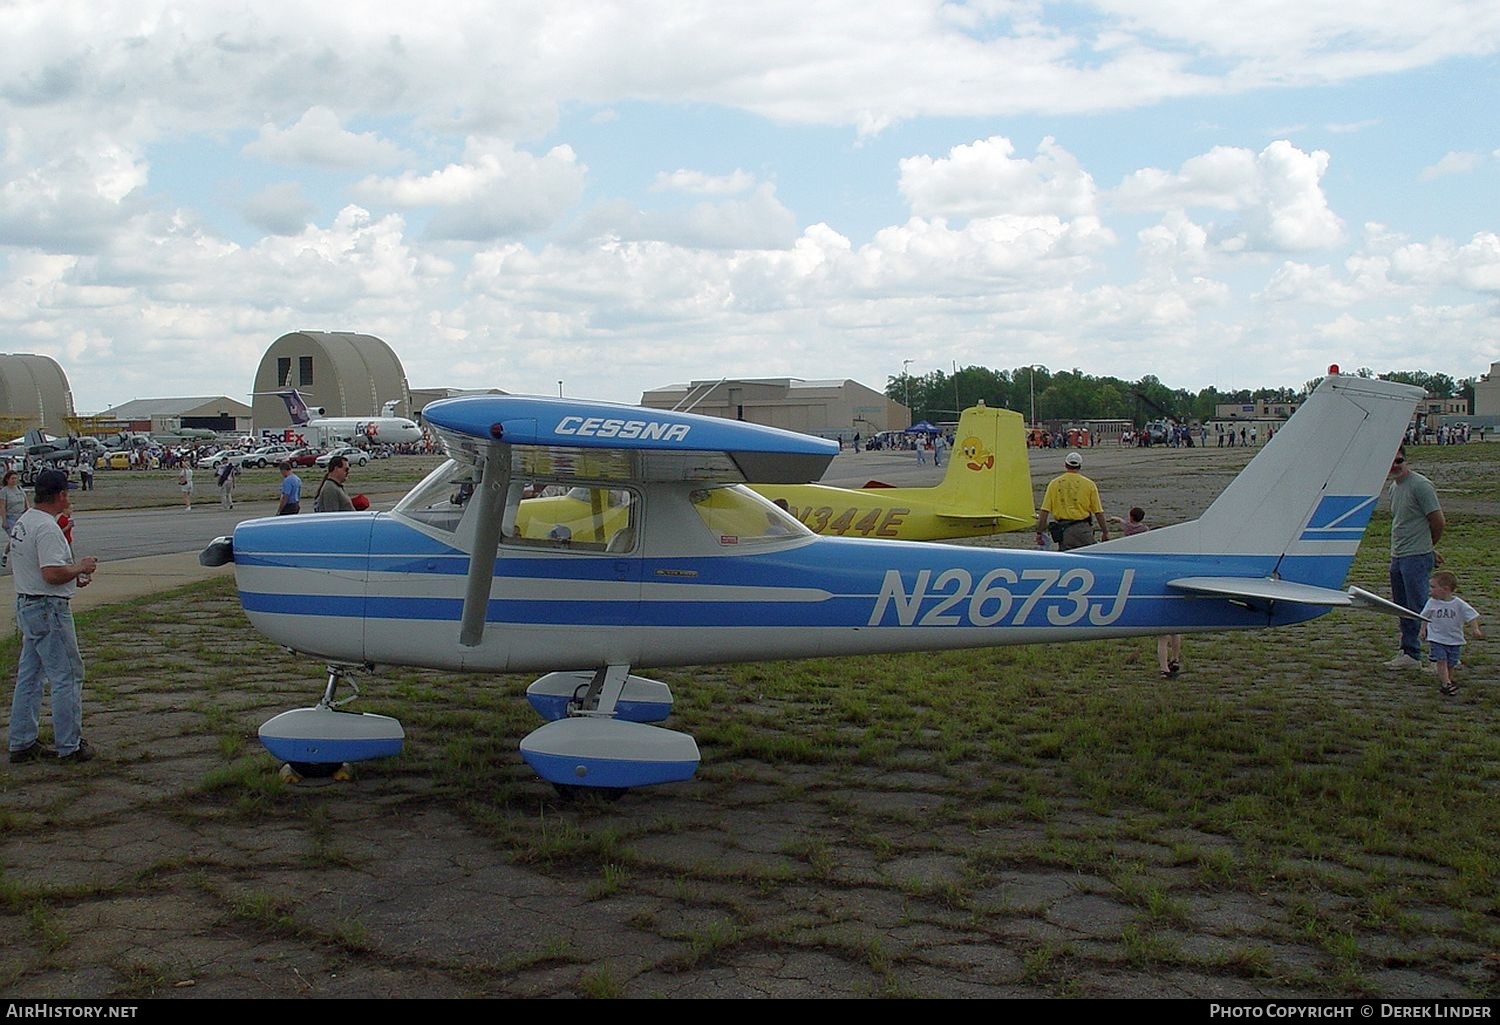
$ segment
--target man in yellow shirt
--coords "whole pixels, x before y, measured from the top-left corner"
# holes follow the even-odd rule
[[[1098,489],[1094,482],[1081,473],[1082,458],[1080,453],[1072,452],[1065,458],[1065,472],[1049,482],[1038,515],[1036,536],[1039,544],[1048,531],[1050,518],[1059,550],[1070,550],[1092,544],[1094,539],[1091,520],[1096,520],[1101,533],[1101,540],[1108,541],[1110,536]]]

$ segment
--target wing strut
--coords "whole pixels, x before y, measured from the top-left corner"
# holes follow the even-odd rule
[[[481,481],[471,501],[477,502],[475,530],[460,626],[459,643],[467,647],[476,647],[482,640],[495,564],[500,538],[506,491],[505,487],[510,475],[511,447],[507,445],[491,445],[485,452]]]

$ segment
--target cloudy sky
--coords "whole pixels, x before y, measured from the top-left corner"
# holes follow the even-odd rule
[[[486,387],[637,402],[644,388],[720,376],[851,377],[877,389],[900,371],[1036,364],[1134,379],[1150,372],[1172,387],[1300,385],[1329,365],[1483,374],[1500,351],[1500,0],[1080,0],[1064,4],[991,0],[758,0],[752,3],[442,0],[432,4],[0,1],[8,41],[0,72],[0,351],[47,353],[66,368],[80,413],[140,397],[249,393],[260,354],[282,333],[300,329],[372,332],[398,352],[413,387]]]

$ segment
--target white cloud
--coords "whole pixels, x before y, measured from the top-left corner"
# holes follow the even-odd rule
[[[1,167],[7,176],[0,184],[0,244],[33,247],[54,252],[94,252],[104,247],[115,232],[145,208],[140,192],[147,180],[147,166],[133,151],[110,141],[106,136],[84,139],[29,166],[11,150]],[[9,142],[18,141],[13,133]]]
[[[1010,140],[999,136],[952,148],[945,159],[917,156],[900,160],[899,189],[916,215],[923,217],[984,217],[998,215],[1052,215],[1062,218],[1094,216],[1096,189],[1092,178],[1080,168],[1075,158],[1050,137],[1041,140],[1035,160],[1013,159],[1014,147]]]
[[[724,105],[785,122],[849,125],[864,133],[925,116],[992,117],[1005,114],[1098,111],[1303,83],[1333,83],[1495,52],[1500,36],[1500,12],[1486,0],[1353,6],[1328,0],[1295,4],[1265,0],[1206,9],[1194,0],[1103,0],[1087,6],[990,5],[832,0],[817,5],[781,0],[734,6],[623,2],[504,5],[440,4],[417,8],[329,3],[314,9],[287,3],[237,4],[216,0],[183,5],[156,0],[108,7],[71,0],[17,0],[7,6],[7,62],[0,76],[0,104],[40,112],[68,102],[97,125],[119,125],[144,112],[147,129],[220,131],[225,120],[285,123],[317,105],[354,119],[361,114],[400,112],[435,130],[534,138],[554,126],[559,107],[574,102],[606,105],[664,100]]]
[[[1417,174],[1420,181],[1429,181],[1450,175],[1470,173],[1480,166],[1486,155],[1472,152],[1449,151],[1435,163],[1424,168]]]
[[[466,144],[463,161],[428,174],[406,173],[396,178],[369,177],[357,184],[356,194],[370,201],[387,203],[403,209],[433,208],[434,212],[427,231],[433,239],[480,241],[516,235],[553,225],[581,196],[586,172],[569,146],[559,145],[540,157],[517,149],[509,143],[471,138]]]
[[[1243,209],[1252,203],[1256,192],[1256,156],[1248,149],[1221,146],[1186,161],[1176,174],[1151,167],[1136,171],[1124,180],[1111,196],[1116,207],[1126,210],[1164,211],[1198,206],[1231,211]]]
[[[1390,278],[1405,283],[1429,286],[1451,286],[1478,293],[1500,293],[1500,237],[1492,232],[1481,232],[1465,244],[1457,245],[1446,239],[1436,239],[1426,243],[1407,243],[1389,254]]]
[[[1500,39],[1500,9],[1490,0],[1373,5],[1255,0],[1210,9],[1188,0],[1104,0],[1082,5],[835,0],[730,6],[611,2],[403,7],[145,1],[124,5],[18,0],[7,5],[7,55],[0,77],[0,316],[12,347],[64,358],[81,408],[98,408],[132,395],[243,390],[268,342],[297,327],[372,331],[393,343],[414,383],[532,388],[627,399],[664,380],[735,373],[855,376],[875,385],[907,356],[1004,366],[1043,351],[1049,364],[1199,385],[1229,364],[1252,385],[1313,376],[1295,361],[1337,344],[1351,366],[1495,359],[1496,238],[1462,222],[1473,207],[1447,198],[1466,145],[1436,124],[1417,152],[1452,154],[1423,173],[1436,216],[1404,208],[1369,174],[1385,135],[1411,140],[1411,118],[1358,89],[1367,80],[1387,91],[1462,77],[1486,96]],[[1259,126],[1312,120],[1345,144],[1325,152],[1272,143]],[[1254,102],[1213,106],[1216,124],[1174,122],[1184,107],[1238,95]],[[1345,239],[1339,213],[1394,224]],[[1306,82],[1349,110],[1307,102]],[[1053,132],[1028,155],[1011,143]],[[1100,126],[1104,144],[1073,142]]]
[[[1325,125],[1326,130],[1334,134],[1351,134],[1358,133],[1377,126],[1381,124],[1381,120],[1377,118],[1369,118],[1353,122],[1338,122]]]
[[[1276,141],[1257,154],[1243,148],[1219,147],[1186,161],[1176,174],[1149,167],[1133,173],[1110,195],[1116,208],[1129,211],[1180,210],[1192,207],[1204,207],[1239,214],[1239,219],[1217,227],[1213,233],[1218,247],[1227,252],[1245,251],[1294,252],[1328,248],[1342,240],[1342,223],[1331,210],[1319,184],[1328,167],[1329,155],[1325,151],[1303,152],[1287,141]]]
[[[1248,244],[1253,248],[1277,252],[1317,250],[1331,247],[1342,241],[1342,223],[1332,212],[1321,189],[1320,180],[1328,168],[1329,156],[1325,151],[1302,152],[1283,140],[1273,143],[1258,155],[1255,202],[1243,211]]]
[[[326,107],[314,106],[305,111],[299,120],[286,130],[271,124],[262,125],[258,139],[243,147],[246,154],[277,162],[328,168],[350,168],[379,167],[409,162],[413,158],[399,146],[382,138],[375,132],[356,133],[345,130],[334,112]]]
[[[1172,271],[1178,268],[1201,269],[1208,265],[1208,232],[1180,211],[1170,211],[1159,224],[1145,229],[1138,233],[1141,254],[1147,266],[1155,269]]]
[[[657,175],[651,186],[652,191],[666,191],[715,196],[740,194],[756,186],[754,176],[738,169],[727,175],[709,175],[703,172],[689,169],[679,169],[672,172],[662,172]]]
[[[251,224],[273,235],[292,235],[304,229],[315,213],[316,207],[304,197],[300,183],[286,182],[269,186],[244,201],[241,206],[242,213]]]
[[[567,236],[575,241],[605,236],[624,241],[661,241],[683,246],[725,250],[785,248],[793,243],[799,233],[794,216],[777,198],[774,187],[767,183],[759,186],[746,198],[695,203],[683,209],[643,210],[626,201],[618,200],[603,204],[583,214]]]

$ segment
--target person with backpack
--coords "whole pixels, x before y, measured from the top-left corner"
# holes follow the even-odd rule
[[[240,472],[239,466],[227,459],[220,466],[216,475],[216,479],[221,495],[221,504],[223,508],[231,510],[234,506],[233,496],[236,479]]]

